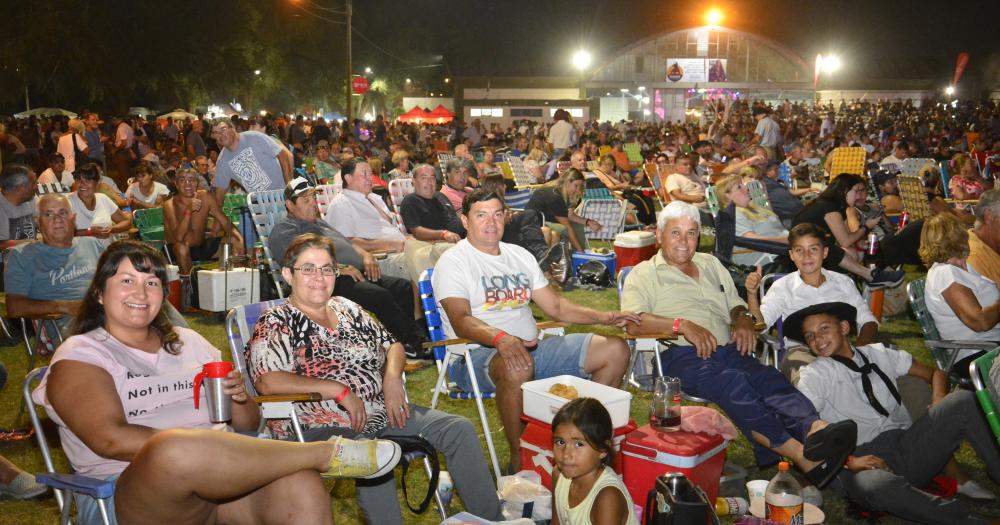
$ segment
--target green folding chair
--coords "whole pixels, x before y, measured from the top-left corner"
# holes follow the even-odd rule
[[[133,223],[138,230],[139,234],[141,240],[164,252],[169,263],[173,264],[172,258],[166,241],[164,225],[164,211],[162,207],[140,209],[133,211]]]
[[[989,383],[989,374],[995,359],[1000,351],[1000,347],[997,347],[971,362],[970,365],[970,375],[976,392],[976,396],[985,415],[994,436],[1000,445],[1000,416],[998,416],[996,406],[986,385]]]

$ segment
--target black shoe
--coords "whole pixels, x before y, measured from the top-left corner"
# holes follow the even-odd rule
[[[808,472],[804,472],[804,477],[817,488],[824,489],[828,485],[839,475],[847,461],[851,451],[845,451],[835,457],[825,460]]]
[[[869,287],[873,289],[884,288],[894,288],[900,285],[904,280],[906,272],[900,271],[887,270],[882,268],[877,268],[872,271],[872,278],[870,282],[868,282]]]
[[[813,461],[822,461],[841,454],[845,450],[849,452],[853,450],[856,444],[857,434],[857,424],[852,420],[844,420],[827,426],[809,435],[803,444],[803,456],[807,459]]]
[[[404,343],[404,352],[407,359],[423,360],[428,361],[434,361],[435,359],[433,349],[425,348],[419,343]]]

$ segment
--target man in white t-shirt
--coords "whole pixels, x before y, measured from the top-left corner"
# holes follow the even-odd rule
[[[909,157],[909,143],[905,140],[899,140],[896,144],[892,154],[882,159],[880,165],[884,166],[889,165],[895,165],[899,168],[902,168],[902,164],[905,159]]]
[[[495,193],[477,189],[466,198],[461,217],[469,236],[440,258],[434,270],[433,287],[440,306],[445,311],[444,328],[447,338],[462,337],[482,346],[471,349],[472,366],[479,388],[484,392],[496,392],[497,405],[511,452],[511,466],[515,472],[520,470],[519,440],[523,428],[520,418],[522,407],[521,385],[528,381],[561,375],[582,377],[608,386],[619,387],[629,360],[630,351],[622,339],[585,333],[541,338],[529,304],[534,301],[547,316],[555,320],[578,324],[624,325],[639,319],[631,312],[601,312],[573,304],[550,287],[535,258],[523,248],[500,242],[504,231],[505,205]],[[472,382],[465,365],[451,367],[449,376],[461,389],[472,392]]]
[[[700,176],[694,172],[692,165],[699,158],[697,154],[692,153],[678,158],[675,165],[677,172],[668,176],[665,184],[666,190],[672,200],[686,202],[703,209],[707,206],[705,193],[706,185]]]
[[[49,167],[38,176],[37,184],[49,184],[58,183],[66,189],[70,188],[74,182],[73,173],[65,169],[65,161],[62,155],[58,153],[54,153],[49,158]]]
[[[958,499],[943,499],[920,490],[939,474],[963,442],[968,441],[984,464],[991,478],[1000,481],[1000,452],[971,391],[959,389],[949,394],[948,378],[944,372],[915,360],[909,353],[889,349],[878,343],[855,348],[847,337],[856,314],[853,307],[842,302],[813,304],[788,317],[784,324],[786,334],[796,339],[805,340],[818,359],[803,369],[798,388],[812,402],[822,419],[831,423],[849,420],[857,424],[856,449],[837,478],[850,499],[869,509],[886,512],[908,520],[924,523],[987,523]],[[933,402],[926,414],[913,422],[902,403],[897,380],[907,375],[922,379],[931,385]]]

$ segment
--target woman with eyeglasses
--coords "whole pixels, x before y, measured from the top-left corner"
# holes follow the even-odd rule
[[[292,241],[285,253],[281,275],[291,288],[288,301],[267,311],[260,317],[246,349],[249,373],[258,392],[265,394],[319,392],[323,398],[321,402],[298,404],[296,408],[306,442],[324,440],[334,436],[379,438],[388,435],[421,436],[445,455],[450,472],[467,510],[478,516],[492,520],[499,519],[500,509],[494,485],[475,430],[467,418],[408,403],[402,376],[405,359],[403,346],[377,321],[358,305],[342,297],[332,295],[338,271],[333,241],[319,234],[302,234]],[[394,476],[390,474],[364,484],[358,484],[358,499],[369,523],[402,524]],[[294,438],[290,421],[269,421],[272,432],[281,439]]]

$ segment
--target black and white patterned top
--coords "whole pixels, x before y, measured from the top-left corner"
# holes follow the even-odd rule
[[[313,321],[299,309],[289,303],[270,309],[260,317],[246,349],[246,358],[251,376],[255,379],[268,371],[283,371],[312,378],[333,380],[343,383],[364,402],[367,418],[362,434],[373,435],[388,426],[382,382],[389,347],[397,341],[382,325],[357,304],[341,297],[332,297],[327,304],[335,313],[338,321],[336,330],[330,330]],[[351,427],[349,413],[330,399],[325,401],[297,403],[296,410],[303,429],[337,426]],[[286,420],[273,420],[268,423],[275,436],[282,439],[292,436],[291,422]]]

